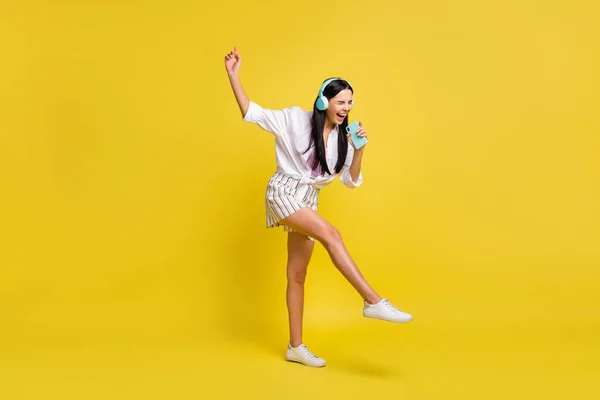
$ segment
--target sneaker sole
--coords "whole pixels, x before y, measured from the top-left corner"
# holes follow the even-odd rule
[[[286,356],[286,361],[296,363],[309,367],[317,368],[321,368],[326,366],[326,364],[322,365],[315,365],[307,364],[300,360]]]
[[[388,322],[399,323],[407,323],[412,321],[412,316],[410,319],[402,320],[390,320],[379,316],[375,316],[367,315],[363,314],[364,317],[367,318],[375,319],[384,321]]]

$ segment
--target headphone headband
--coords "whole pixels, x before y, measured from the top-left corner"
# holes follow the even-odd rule
[[[338,77],[339,78],[332,78],[328,79],[322,84],[320,89],[319,92],[319,96],[322,96],[325,89],[330,82],[337,80],[341,80],[348,84],[352,89],[352,85],[346,80]]]

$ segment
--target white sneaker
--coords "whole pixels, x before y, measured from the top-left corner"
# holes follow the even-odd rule
[[[364,317],[379,319],[388,321],[393,322],[409,322],[412,320],[412,316],[409,314],[401,311],[392,305],[388,300],[384,298],[379,302],[375,304],[370,304],[365,301],[364,306],[363,313]]]
[[[296,348],[292,347],[290,343],[288,343],[288,348],[286,354],[286,359],[289,361],[296,362],[312,367],[321,367],[325,366],[326,362],[325,360],[312,354],[304,344],[302,344]]]

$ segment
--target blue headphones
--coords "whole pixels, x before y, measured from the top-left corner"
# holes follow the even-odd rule
[[[316,101],[316,105],[317,109],[323,111],[327,109],[328,107],[328,101],[329,101],[323,94],[324,91],[328,84],[333,81],[337,80],[341,80],[345,82],[352,88],[352,85],[347,81],[343,79],[339,78],[332,78],[327,80],[322,84],[322,85],[319,91],[319,93]],[[355,103],[353,100],[353,104]]]

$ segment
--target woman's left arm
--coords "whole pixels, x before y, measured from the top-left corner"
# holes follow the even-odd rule
[[[350,175],[352,179],[353,182],[357,183],[360,176],[362,159],[364,146],[360,149],[354,151],[354,154],[352,162],[350,166]]]
[[[364,150],[367,145],[366,144],[359,149],[354,148],[353,157],[350,167],[350,175],[353,182],[357,182],[360,176],[362,160]],[[367,133],[365,128],[363,127],[362,122],[359,121],[359,128],[357,131],[357,135],[361,137],[367,138]],[[352,143],[350,134],[348,134],[348,139],[350,143]],[[354,146],[353,144],[350,145]]]

